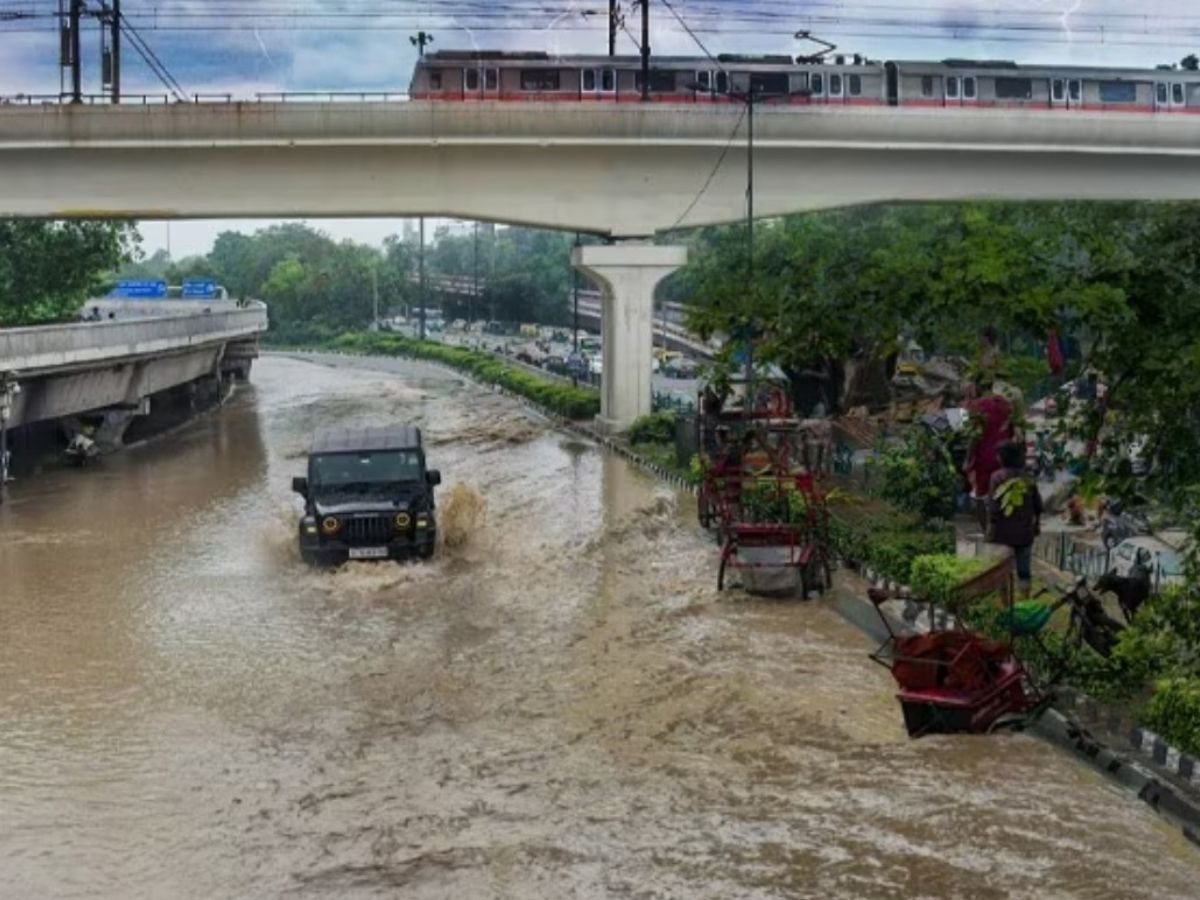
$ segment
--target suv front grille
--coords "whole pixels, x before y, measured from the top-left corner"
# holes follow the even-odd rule
[[[378,546],[388,543],[392,536],[392,519],[388,516],[358,516],[349,518],[345,523],[343,534],[343,538],[346,543],[353,546]]]

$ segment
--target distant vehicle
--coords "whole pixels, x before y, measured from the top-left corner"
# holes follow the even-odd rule
[[[1142,561],[1151,574],[1151,581],[1156,587],[1183,584],[1185,579],[1182,556],[1175,548],[1152,536],[1138,536],[1125,539],[1111,551],[1110,566],[1118,576],[1128,576],[1140,555]]]
[[[490,321],[483,327],[483,333],[498,336],[506,335],[508,331],[504,324],[498,321]]]
[[[699,371],[699,367],[695,360],[680,356],[675,359],[669,359],[662,365],[662,374],[670,378],[679,379],[692,379],[696,377]]]
[[[514,350],[514,357],[519,361],[531,365],[541,365],[548,355],[543,351],[534,343],[527,343],[517,346]]]
[[[303,561],[317,565],[337,565],[349,560],[431,558],[436,548],[436,529],[434,488],[442,482],[439,471],[427,468],[420,429],[404,424],[394,427],[328,429],[317,432],[309,450],[307,477],[293,478],[292,489],[305,499],[305,512],[299,524],[299,548]]]
[[[520,324],[520,335],[524,337],[537,338],[540,334],[539,326],[536,324],[527,324]]]
[[[603,357],[599,354],[588,357],[589,370],[591,374],[598,376],[602,376],[603,372]]]
[[[602,350],[602,343],[600,338],[591,336],[580,337],[579,344],[579,348],[581,352],[599,354]]]

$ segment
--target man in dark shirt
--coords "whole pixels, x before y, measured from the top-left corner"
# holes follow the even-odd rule
[[[1024,472],[1025,453],[1021,445],[1010,442],[999,445],[998,452],[1001,467],[991,475],[988,499],[988,537],[990,541],[1011,547],[1014,551],[1018,576],[1023,593],[1027,596],[1030,592],[1032,576],[1032,546],[1036,537],[1040,532],[1040,519],[1043,509],[1041,498],[1035,481]]]

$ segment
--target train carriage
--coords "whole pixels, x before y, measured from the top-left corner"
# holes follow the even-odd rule
[[[672,56],[654,57],[650,71],[649,100],[664,103],[737,103],[728,93],[775,97],[779,105],[810,106],[877,106],[957,109],[961,108],[1160,113],[1200,113],[1200,72],[1175,69],[1109,69],[1090,67],[1023,65],[1003,60],[873,61],[857,56],[832,56],[816,62],[782,55],[725,55],[716,58]],[[636,56],[555,55],[544,52],[453,51],[430,53],[417,63],[410,92],[414,99],[442,102],[505,101],[595,102],[621,103],[642,101],[642,61]]]

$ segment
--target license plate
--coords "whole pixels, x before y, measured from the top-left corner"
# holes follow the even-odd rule
[[[349,559],[378,559],[387,558],[388,552],[387,547],[375,547],[371,548],[349,548]]]

